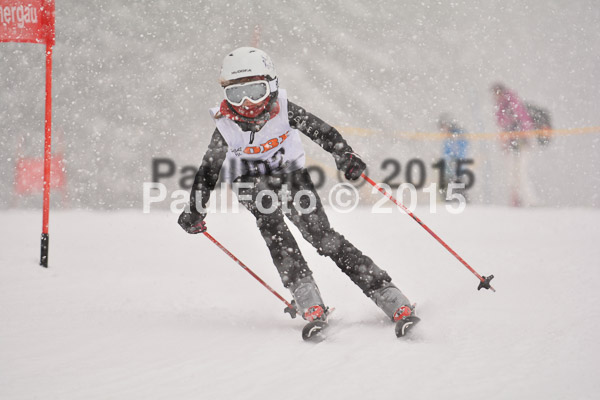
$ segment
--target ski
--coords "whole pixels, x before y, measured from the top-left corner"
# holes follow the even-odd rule
[[[395,332],[397,337],[400,338],[406,336],[408,333],[421,319],[416,316],[413,315],[405,317],[396,323]]]
[[[327,331],[329,327],[329,321],[316,320],[315,321],[309,322],[302,328],[302,336],[303,340],[315,343],[323,342],[327,337]],[[408,337],[410,332],[421,320],[420,318],[414,315],[406,316],[395,324],[395,333],[398,338]],[[329,315],[334,309],[331,309],[327,311]]]
[[[336,307],[331,308],[327,307],[324,315],[326,320],[320,319],[316,319],[312,321],[307,323],[303,328],[302,332],[302,336],[303,340],[312,342],[317,343],[322,341],[326,339],[326,331],[329,326],[328,317],[332,314]]]
[[[324,332],[328,327],[329,324],[327,322],[319,320],[314,321],[310,322],[305,325],[302,331],[302,336],[303,340],[317,343],[322,341],[326,339],[325,332]]]

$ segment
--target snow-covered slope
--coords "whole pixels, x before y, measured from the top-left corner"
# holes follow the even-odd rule
[[[475,291],[477,280],[405,214],[375,215],[363,209],[351,215],[331,214],[332,223],[393,276],[395,281],[417,306],[423,320],[410,340],[396,340],[391,322],[327,259],[319,257],[304,241],[300,243],[319,283],[326,302],[336,307],[330,338],[321,344],[304,343],[299,335],[303,323],[282,314],[283,305],[204,237],[187,235],[175,224],[176,215],[160,212],[147,215],[136,212],[57,212],[52,215],[50,270],[36,266],[40,215],[36,212],[1,212],[0,220],[0,398],[5,399],[417,399],[566,399],[593,399],[600,393],[597,377],[600,355],[596,329],[600,326],[598,304],[600,211],[592,210],[511,209],[469,207],[461,216],[417,210],[417,214],[482,274],[494,273],[497,293]],[[282,294],[289,298],[270,262],[267,251],[248,213],[210,216],[208,223],[211,233]]]

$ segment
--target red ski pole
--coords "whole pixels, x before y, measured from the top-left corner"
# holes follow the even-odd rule
[[[490,289],[495,293],[495,289],[490,284],[491,279],[493,279],[493,275],[486,277],[479,274],[461,257],[436,234],[417,217],[408,209],[378,184],[363,173],[361,176],[363,178],[385,196],[387,197],[404,211],[412,218],[432,236],[457,259],[480,280],[478,291],[482,288]]]
[[[228,250],[219,242],[211,235],[205,231],[204,235],[231,258],[267,289],[287,306],[283,312],[289,313],[292,318],[296,318],[296,307],[288,301],[277,292],[273,289],[240,260]]]

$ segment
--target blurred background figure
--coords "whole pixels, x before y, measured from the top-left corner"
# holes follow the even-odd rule
[[[495,83],[491,89],[494,95],[497,124],[503,131],[501,136],[503,147],[517,153],[528,145],[527,135],[522,132],[534,130],[534,124],[533,120],[529,114],[525,105],[516,94],[516,93],[510,90],[501,83]]]
[[[443,199],[446,199],[447,185],[452,182],[468,184],[458,175],[459,165],[459,160],[464,160],[467,158],[468,146],[468,141],[464,136],[465,130],[460,126],[452,115],[447,113],[442,113],[438,119],[438,127],[444,136],[442,152],[444,163],[444,180],[440,184],[440,193]],[[457,190],[453,191],[462,194],[467,199],[465,188]]]
[[[529,102],[525,102],[526,109],[529,115],[532,119],[536,132],[537,141],[539,145],[543,147],[547,146],[550,142],[552,133],[552,121],[550,113],[548,110],[537,105],[535,105]]]
[[[518,97],[514,91],[510,90],[502,83],[494,83],[491,88],[495,102],[495,112],[497,123],[502,130],[500,135],[502,146],[507,155],[507,167],[510,183],[510,202],[512,206],[528,206],[537,204],[537,197],[528,178],[527,152],[529,145],[529,137],[536,128],[533,119],[529,114],[525,103]]]

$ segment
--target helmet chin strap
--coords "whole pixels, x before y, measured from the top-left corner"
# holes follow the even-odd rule
[[[269,82],[269,84],[270,92],[273,93],[278,91],[278,78],[276,78],[272,80],[267,81]]]

